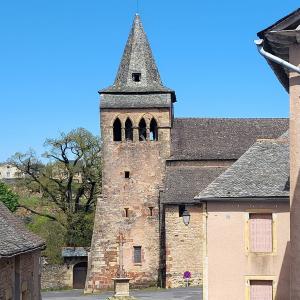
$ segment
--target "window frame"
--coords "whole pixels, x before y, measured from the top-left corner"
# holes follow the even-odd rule
[[[277,255],[277,214],[272,211],[268,209],[258,209],[256,210],[251,210],[246,213],[245,214],[245,226],[244,230],[245,244],[245,251],[246,255],[265,256],[272,256]],[[255,252],[251,251],[250,222],[250,215],[253,214],[271,214],[272,216],[272,251],[270,252]]]
[[[245,276],[245,300],[251,300],[251,281],[268,281],[272,282],[272,289],[273,291],[272,300],[276,300],[275,299],[277,288],[277,282],[275,279],[277,278],[274,276],[264,276],[256,275],[252,275],[250,276]]]
[[[133,246],[133,261],[134,265],[142,265],[143,258],[142,251],[142,246]],[[140,260],[138,261],[136,261],[136,250],[140,249],[138,250],[140,250],[139,256]]]

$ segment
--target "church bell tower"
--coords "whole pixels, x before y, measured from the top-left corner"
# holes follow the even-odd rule
[[[102,197],[98,201],[97,205],[86,287],[87,293],[112,287],[112,279],[117,276],[121,268],[130,279],[134,286],[149,286],[157,283],[160,271],[160,240],[159,236],[160,208],[160,191],[163,186],[166,165],[166,161],[170,156],[170,145],[173,110],[173,104],[176,100],[175,92],[167,88],[163,85],[146,35],[144,31],[140,16],[136,14],[114,84],[107,88],[100,91],[101,136],[103,141],[103,170]],[[124,242],[120,243],[121,235]]]

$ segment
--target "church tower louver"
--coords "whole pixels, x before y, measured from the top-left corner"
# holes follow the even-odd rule
[[[97,204],[92,245],[89,260],[89,268],[86,286],[86,291],[91,292],[112,287],[112,278],[117,276],[120,263],[120,234],[124,237],[125,242],[122,248],[124,270],[135,286],[146,286],[157,283],[160,271],[160,258],[159,225],[160,191],[163,185],[166,160],[170,155],[170,140],[173,111],[173,104],[176,100],[175,92],[167,88],[163,85],[147,38],[139,15],[136,15],[114,84],[100,92],[101,134],[103,141],[103,184],[102,197]]]

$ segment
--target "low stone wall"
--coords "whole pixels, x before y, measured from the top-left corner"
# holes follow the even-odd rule
[[[46,264],[48,265],[43,265],[42,269],[41,278],[41,285],[42,289],[57,289],[72,288],[72,268],[69,267],[69,268],[65,265],[50,265]]]

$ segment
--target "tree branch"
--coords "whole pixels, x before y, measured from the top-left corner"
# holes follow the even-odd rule
[[[19,204],[18,206],[19,208],[23,208],[29,211],[34,214],[44,217],[46,217],[54,221],[56,221],[62,225],[64,225],[60,222],[59,222],[57,218],[51,215],[45,213],[41,213],[34,210],[24,205]]]

